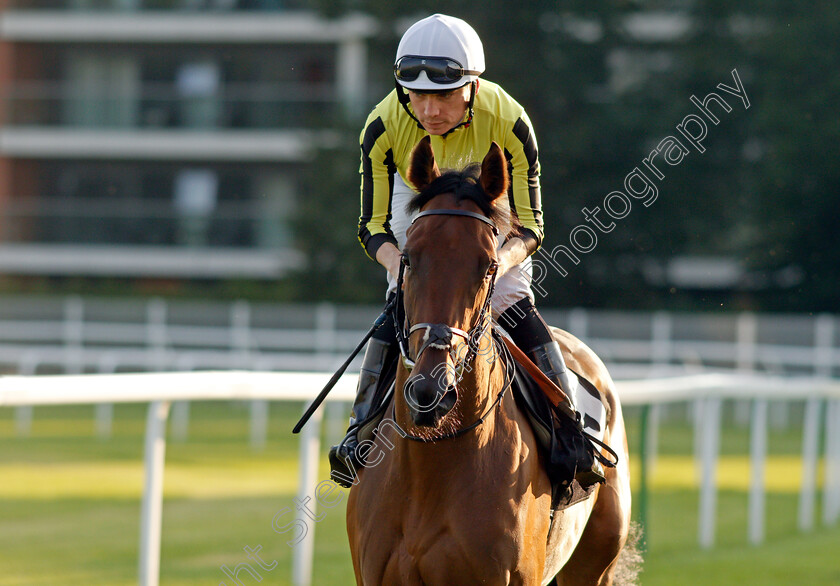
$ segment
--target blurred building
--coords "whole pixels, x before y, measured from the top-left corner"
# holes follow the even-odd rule
[[[291,246],[289,218],[299,197],[299,176],[318,148],[336,143],[335,122],[367,110],[366,41],[376,30],[372,19],[357,16],[327,21],[306,10],[302,0],[0,0],[0,274],[235,277],[276,278],[301,261]]]

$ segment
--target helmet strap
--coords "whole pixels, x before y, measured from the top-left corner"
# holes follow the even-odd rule
[[[417,124],[418,128],[423,129],[422,125],[413,113],[409,107],[410,99],[408,95],[404,90],[399,81],[395,80],[396,90],[399,102],[411,119],[412,118]]]

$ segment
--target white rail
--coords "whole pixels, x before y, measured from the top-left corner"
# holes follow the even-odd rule
[[[817,486],[820,407],[825,403],[825,478],[823,488],[823,522],[827,525],[836,523],[840,515],[840,381],[826,378],[777,378],[753,375],[720,373],[670,378],[620,381],[616,383],[624,405],[657,404],[696,400],[702,407],[697,437],[701,439],[701,464],[704,471],[701,484],[699,540],[703,548],[714,544],[716,490],[714,470],[718,455],[721,400],[729,398],[753,400],[751,448],[753,463],[753,483],[750,489],[749,538],[754,544],[763,541],[764,500],[763,463],[766,456],[767,413],[766,402],[773,400],[807,400],[803,446],[803,478],[800,498],[799,525],[802,530],[813,528]],[[139,554],[139,581],[142,586],[158,586],[165,447],[165,424],[172,401],[196,400],[309,401],[328,379],[324,373],[287,373],[236,371],[207,372],[33,376],[0,376],[0,407],[68,404],[149,403],[145,445],[145,485],[143,497]],[[306,429],[301,440],[301,467],[299,485],[301,497],[310,494],[316,481],[319,452],[320,413]],[[297,586],[310,585],[314,531],[309,531],[305,541],[295,549],[293,564],[293,583]],[[354,395],[357,375],[344,375],[328,399],[332,401],[350,401]]]
[[[333,357],[340,363],[381,309],[369,306],[259,304],[240,301],[229,303],[198,303],[158,299],[132,300],[85,299],[74,297],[39,300],[5,296],[0,299],[0,368],[11,367],[19,371],[73,373],[110,370],[154,371],[211,368],[263,370],[328,369],[323,357]],[[825,377],[840,374],[840,349],[834,341],[840,337],[840,317],[828,314],[814,316],[741,313],[724,315],[657,312],[653,313],[543,309],[547,322],[569,330],[590,345],[610,366],[629,363],[681,366],[708,366],[779,373],[808,371]]]

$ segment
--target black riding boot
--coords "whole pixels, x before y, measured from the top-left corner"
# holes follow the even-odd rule
[[[575,396],[578,382],[570,377],[559,345],[556,341],[532,348],[527,353],[528,357],[554,382],[562,389],[567,398],[569,407],[576,415],[575,425],[579,427],[580,416],[575,403]],[[587,457],[580,460],[575,477],[581,486],[585,488],[593,484],[605,481],[603,467],[597,459],[587,453]]]
[[[351,411],[350,422],[345,438],[337,445],[330,448],[329,457],[331,469],[331,479],[340,485],[349,488],[356,476],[355,472],[364,466],[355,453],[358,443],[357,433],[360,424],[364,422],[369,414],[376,390],[392,343],[375,338],[370,339],[367,345],[359,377],[356,397]]]
[[[563,435],[563,426],[573,426],[578,433],[582,431],[579,414],[574,403],[577,381],[568,371],[558,343],[554,340],[553,335],[530,298],[526,297],[503,312],[499,317],[499,323],[510,335],[513,340],[544,373],[563,390],[569,400],[569,404],[552,410],[564,421],[555,421],[555,429],[559,435]],[[603,467],[594,456],[594,449],[589,449],[587,440],[583,440],[587,446],[580,447],[581,442],[571,442],[565,446],[566,452],[555,455],[566,461],[563,467],[576,471],[574,476],[583,487],[604,481]]]

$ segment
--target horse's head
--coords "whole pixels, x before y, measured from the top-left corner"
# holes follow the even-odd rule
[[[404,393],[414,425],[436,427],[458,402],[457,386],[465,368],[474,375],[474,358],[490,347],[489,336],[485,336],[490,322],[489,303],[496,272],[497,222],[508,221],[506,209],[496,205],[508,189],[507,162],[499,146],[494,142],[480,166],[474,163],[461,171],[440,172],[436,164],[430,142],[427,137],[417,145],[412,156],[407,178],[419,192],[409,206],[409,210],[420,212],[406,233],[402,267],[408,363],[414,362]]]

